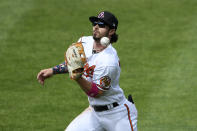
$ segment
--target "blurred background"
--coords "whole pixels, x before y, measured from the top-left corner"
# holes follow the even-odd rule
[[[77,41],[82,36],[86,36],[91,35],[92,28],[91,24],[88,20],[89,16],[95,16],[101,11],[106,10],[115,14],[119,21],[119,26],[117,32],[119,36],[118,42],[112,45],[117,49],[121,64],[121,69],[120,86],[124,91],[126,96],[132,93],[138,112],[138,131],[197,131],[197,87],[197,16],[197,0],[191,0],[106,0],[20,0],[0,0],[0,131],[61,131],[65,129],[72,120],[88,106],[88,102],[87,97],[75,82],[69,79],[68,74],[58,75],[54,76],[46,81],[45,85],[41,86],[36,79],[37,73],[42,69],[52,67],[64,61],[64,53],[70,44]]]

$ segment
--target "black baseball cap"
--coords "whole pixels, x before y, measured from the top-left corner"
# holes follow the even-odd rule
[[[118,21],[116,17],[111,13],[107,11],[103,11],[99,13],[97,17],[95,16],[93,16],[89,17],[89,19],[92,23],[96,21],[102,21],[106,23],[109,27],[113,29],[117,29],[118,25]]]

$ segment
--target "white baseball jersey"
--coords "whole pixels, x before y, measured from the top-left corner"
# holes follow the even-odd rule
[[[84,68],[84,72],[83,77],[87,80],[96,84],[99,89],[104,91],[104,92],[101,97],[96,98],[88,96],[89,101],[90,105],[105,105],[110,104],[114,102],[120,102],[125,99],[123,91],[119,86],[120,69],[120,65],[118,56],[116,51],[112,46],[111,44],[106,48],[102,51],[98,53],[93,53],[93,44],[94,40],[92,36],[87,36],[89,37],[83,37],[78,40],[82,42],[87,59],[87,63]]]

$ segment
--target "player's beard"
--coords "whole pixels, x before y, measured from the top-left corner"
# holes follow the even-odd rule
[[[108,32],[106,32],[106,34],[102,36],[99,37],[95,35],[97,34],[93,32],[93,38],[96,42],[100,42],[101,38],[103,37],[107,37],[108,35],[107,36]],[[96,32],[100,34],[99,35],[101,34],[98,32]]]
[[[99,42],[101,38],[96,38],[98,37],[93,36],[93,39],[97,42]]]
[[[93,39],[97,42],[99,42],[101,38],[102,37],[98,37],[97,34],[101,35],[98,33],[100,32],[93,32],[92,36],[93,34]]]

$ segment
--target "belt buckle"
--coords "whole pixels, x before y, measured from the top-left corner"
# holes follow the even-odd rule
[[[111,109],[114,107],[113,104],[108,104],[107,106],[109,111]]]

